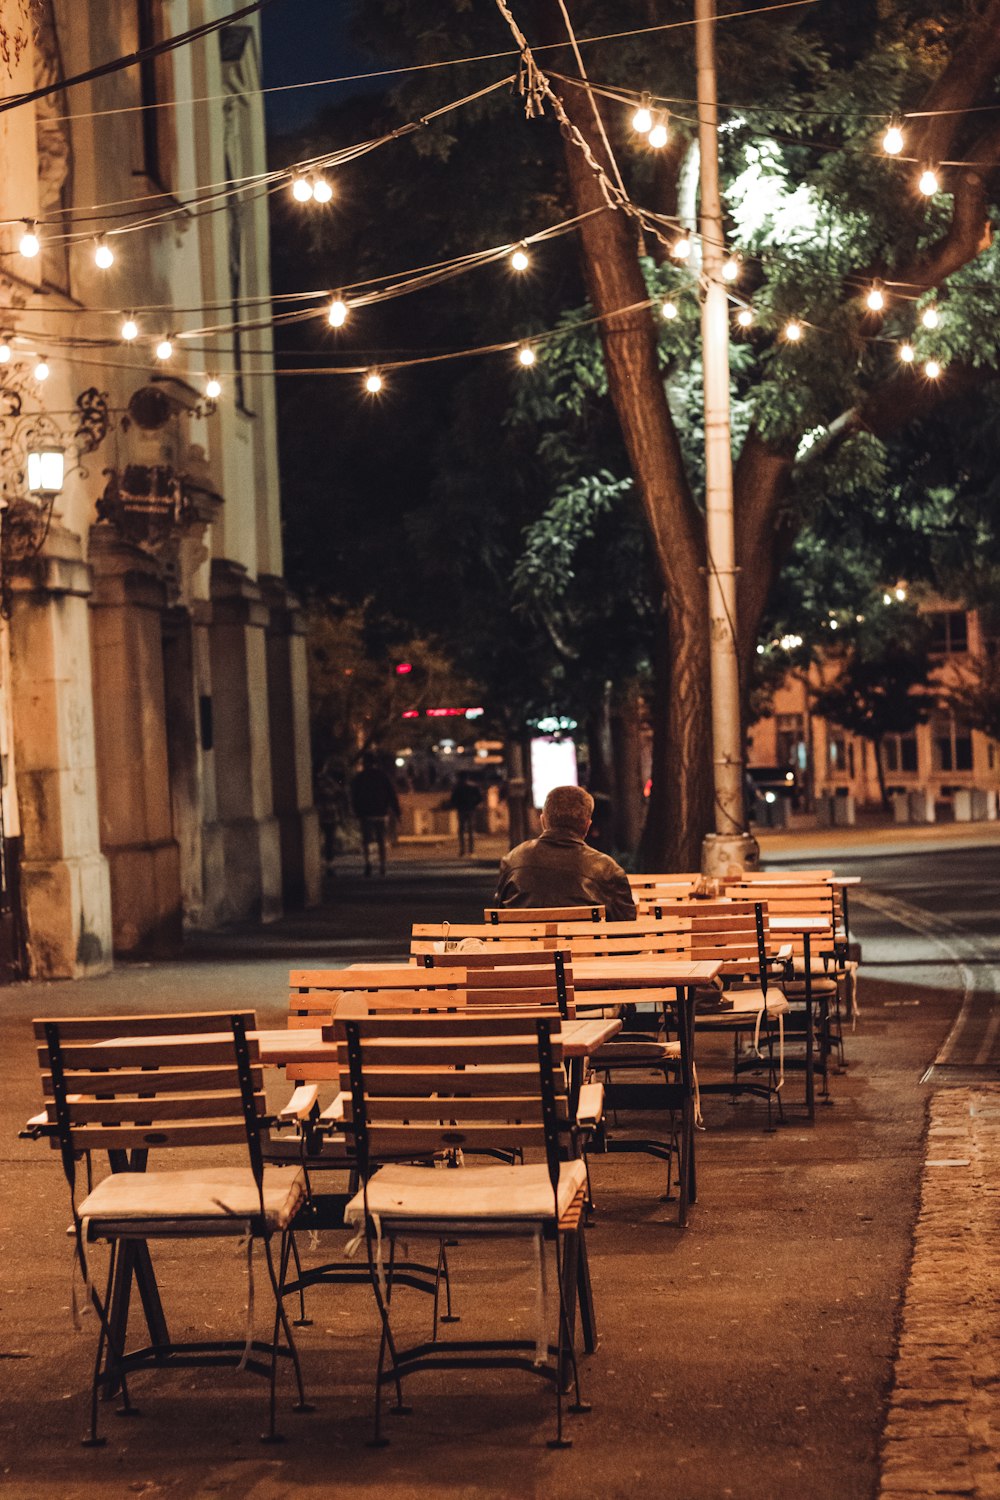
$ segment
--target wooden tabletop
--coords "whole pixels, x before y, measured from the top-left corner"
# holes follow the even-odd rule
[[[334,1061],[336,1057],[336,1045],[323,1039],[322,1028],[283,1028],[272,1030],[263,1030],[250,1034],[258,1040],[261,1062],[266,1065],[277,1066],[326,1060]],[[564,1057],[584,1057],[615,1035],[621,1028],[621,1021],[615,1018],[599,1018],[564,1021],[561,1033]]]
[[[822,916],[796,915],[781,914],[770,917],[768,923],[770,932],[774,934],[817,933],[829,931],[831,926],[830,919]]]
[[[583,991],[596,989],[607,990],[618,988],[670,988],[711,983],[721,971],[723,962],[715,960],[694,961],[668,955],[574,958],[572,966],[574,989]]]

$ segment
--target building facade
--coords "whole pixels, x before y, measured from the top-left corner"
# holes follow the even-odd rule
[[[932,700],[925,721],[906,734],[887,734],[882,743],[883,765],[887,792],[901,821],[933,821],[945,818],[996,818],[1000,783],[1000,748],[990,736],[965,724],[947,707],[948,691],[974,675],[975,664],[986,659],[994,646],[979,612],[930,595],[920,601],[919,609],[928,618],[933,669],[930,685],[941,688],[940,700]],[[771,713],[752,727],[748,760],[752,767],[788,768],[795,773],[798,805],[818,804],[830,796],[849,797],[856,807],[879,804],[882,799],[872,744],[811,712],[813,699],[832,674],[828,666],[813,663],[808,670],[790,672],[774,695]]]
[[[3,771],[0,957],[9,972],[72,978],[106,969],[114,955],[172,952],[185,930],[246,918],[268,919],[319,897],[319,844],[312,795],[305,652],[297,604],[283,582],[269,287],[267,192],[258,31],[252,18],[93,81],[62,88],[64,80],[236,10],[240,0],[0,0],[0,97],[45,90],[45,95],[0,113],[0,594],[0,765]],[[47,463],[62,467],[61,483],[38,481]]]

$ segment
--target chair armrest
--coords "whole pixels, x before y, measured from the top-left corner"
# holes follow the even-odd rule
[[[319,1090],[318,1085],[299,1085],[282,1108],[277,1113],[276,1119],[282,1123],[290,1123],[297,1120],[302,1121],[306,1120],[314,1110],[318,1096]]]
[[[319,1118],[322,1125],[343,1125],[345,1118],[345,1102],[347,1096],[343,1093],[339,1093],[333,1100],[320,1114]]]
[[[775,951],[774,958],[780,961],[785,961],[792,957],[792,947],[791,943],[784,943]]]
[[[604,1085],[598,1082],[582,1084],[580,1089],[577,1110],[577,1125],[583,1129],[593,1129],[598,1125],[603,1117],[604,1103]]]
[[[31,1139],[36,1140],[42,1135],[55,1133],[56,1127],[50,1123],[46,1110],[29,1118],[22,1130],[18,1132],[18,1139]]]

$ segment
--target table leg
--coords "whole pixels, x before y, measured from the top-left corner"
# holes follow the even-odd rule
[[[679,1204],[678,1223],[683,1228],[686,1224],[689,1204],[696,1201],[696,1184],[693,1079],[693,990],[679,987],[676,992],[678,1012],[678,1033],[681,1049],[681,1073],[683,1096],[682,1104],[681,1159],[679,1166]]]
[[[813,1121],[815,1117],[814,1076],[814,1029],[813,1020],[810,935],[807,931],[803,936],[803,943],[805,978],[805,1098],[808,1118]]]
[[[121,1352],[125,1353],[133,1280],[139,1292],[151,1347],[162,1348],[169,1346],[169,1333],[147,1242],[126,1240],[121,1243],[108,1312],[110,1337]],[[145,1171],[148,1152],[135,1150],[130,1158],[126,1152],[111,1151],[108,1157],[113,1171]],[[111,1399],[118,1391],[118,1382],[113,1369],[114,1361],[110,1348],[105,1355],[103,1378],[104,1398]]]

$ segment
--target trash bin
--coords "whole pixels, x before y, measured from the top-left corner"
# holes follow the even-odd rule
[[[972,821],[974,815],[973,811],[972,792],[967,788],[957,788],[953,795],[953,814],[955,822],[965,822]]]
[[[788,827],[789,799],[775,792],[769,791],[755,796],[753,812],[754,821],[760,828],[784,828]]]
[[[997,795],[995,790],[975,788],[971,790],[972,818],[976,821],[997,820]]]
[[[856,819],[855,799],[853,794],[845,790],[839,790],[831,797],[831,825],[836,826],[854,826]]]
[[[907,792],[903,791],[895,791],[890,794],[890,800],[893,812],[893,819],[896,824],[908,824],[910,820],[909,799]]]

